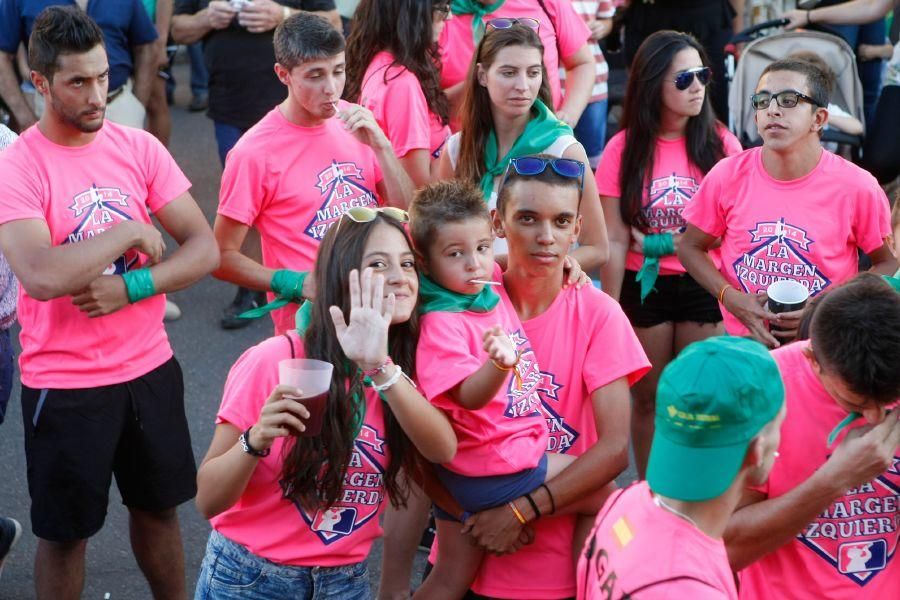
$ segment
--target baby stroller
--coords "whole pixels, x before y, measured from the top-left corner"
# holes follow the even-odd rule
[[[796,51],[805,50],[814,52],[821,56],[836,74],[836,83],[830,102],[839,106],[864,123],[862,87],[858,75],[855,54],[848,44],[839,36],[819,31],[792,31],[754,39],[745,46],[731,79],[729,93],[729,127],[745,147],[761,145],[750,100],[762,72],[767,65]],[[855,155],[862,144],[862,137],[846,134],[834,129],[825,129],[822,140],[851,145]],[[741,41],[761,31],[784,25],[787,21],[777,20],[760,24],[736,36],[736,41]]]

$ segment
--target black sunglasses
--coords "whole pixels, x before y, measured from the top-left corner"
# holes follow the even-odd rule
[[[579,180],[579,189],[583,189],[585,165],[580,161],[567,158],[554,158],[550,159],[531,156],[512,158],[504,175],[503,184],[508,179],[511,169],[521,176],[534,176],[543,173],[548,165],[560,176],[567,178]]]
[[[820,103],[814,99],[796,90],[785,90],[774,94],[766,91],[756,93],[751,96],[751,103],[754,109],[758,111],[767,109],[770,105],[773,97],[780,108],[793,108],[802,100],[818,107],[823,107]]]
[[[500,17],[491,19],[486,22],[486,28],[501,30],[509,29],[518,24],[519,25],[529,28],[535,31],[539,31],[540,25],[539,21],[533,18],[504,18]]]
[[[681,91],[687,90],[692,84],[695,76],[701,85],[705,86],[710,82],[712,73],[710,67],[699,67],[680,72],[675,77],[674,82],[677,89]]]

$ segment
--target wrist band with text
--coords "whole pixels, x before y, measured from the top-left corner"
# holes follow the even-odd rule
[[[121,275],[125,283],[128,297],[130,303],[135,303],[152,296],[156,294],[156,292],[151,272],[149,268],[144,268],[131,271],[129,271]]]

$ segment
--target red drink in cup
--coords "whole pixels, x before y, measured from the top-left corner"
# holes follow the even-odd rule
[[[309,418],[304,421],[305,428],[304,432],[298,432],[298,436],[320,436],[325,413],[333,367],[330,363],[312,359],[287,359],[279,362],[279,383],[283,385],[289,385],[300,389],[303,395],[295,399],[306,407],[310,414]]]

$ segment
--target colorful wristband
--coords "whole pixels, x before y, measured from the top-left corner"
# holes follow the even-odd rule
[[[135,303],[152,296],[156,294],[156,292],[151,272],[149,268],[144,268],[131,271],[129,271],[121,275],[125,283],[128,297],[130,303]]]

